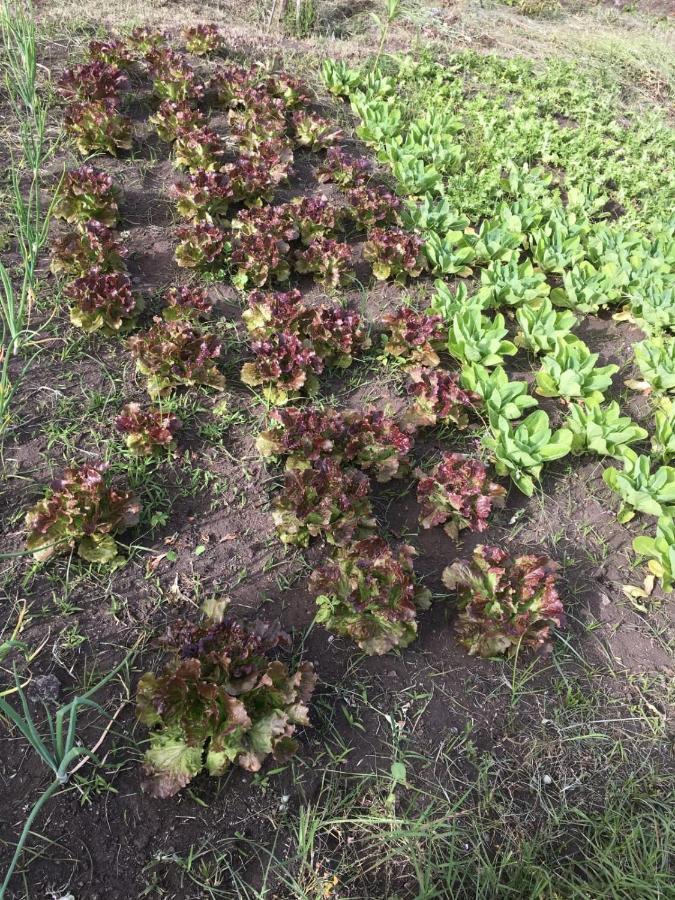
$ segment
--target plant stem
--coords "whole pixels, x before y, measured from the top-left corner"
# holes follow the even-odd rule
[[[0,900],[3,900],[10,881],[20,858],[24,845],[31,830],[31,826],[43,807],[47,802],[63,785],[61,780],[57,777],[49,786],[36,802],[27,818],[16,846],[15,851],[6,874],[2,885],[0,888]]]

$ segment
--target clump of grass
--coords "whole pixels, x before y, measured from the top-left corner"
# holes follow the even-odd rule
[[[0,365],[0,436],[9,422],[9,408],[16,385],[9,380],[9,360],[33,343],[29,358],[21,368],[19,378],[26,371],[35,354],[34,334],[30,331],[30,317],[37,290],[37,267],[39,255],[47,240],[53,202],[44,210],[41,199],[42,181],[41,172],[45,162],[57,146],[47,141],[46,130],[48,107],[38,88],[36,33],[35,21],[30,3],[14,3],[3,0],[0,9],[0,38],[2,42],[2,67],[7,95],[11,105],[19,138],[20,154],[12,153],[10,165],[10,191],[11,217],[21,262],[21,272],[17,284],[5,266],[0,262],[0,316],[1,324]],[[28,191],[21,190],[22,176],[28,171]]]

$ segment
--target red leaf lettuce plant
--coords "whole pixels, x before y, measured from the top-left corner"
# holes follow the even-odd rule
[[[121,410],[115,421],[116,427],[119,431],[126,435],[126,445],[131,452],[139,456],[150,456],[160,447],[169,447],[173,446],[174,435],[181,425],[180,420],[171,413],[164,413],[158,409],[151,409],[143,410],[139,404],[131,402],[125,405]]]
[[[181,55],[166,47],[159,47],[148,52],[146,56],[153,74],[153,92],[159,100],[177,101],[194,103],[203,97],[205,89],[203,84],[198,81],[194,71]]]
[[[58,193],[58,198],[53,211],[55,217],[63,219],[68,223],[83,226],[93,218],[107,227],[115,227],[118,221],[120,192],[114,185],[111,176],[89,165],[84,165],[65,174]]]
[[[166,46],[166,37],[162,32],[156,31],[146,26],[136,26],[127,37],[127,42],[130,47],[138,51],[141,55],[145,56],[151,51]]]
[[[167,143],[173,143],[180,135],[184,135],[193,130],[202,129],[205,124],[205,118],[202,112],[194,108],[186,101],[180,101],[164,100],[153,115],[149,116],[148,120],[155,128],[160,139]]]
[[[279,762],[287,760],[299,747],[293,736],[297,727],[308,725],[308,704],[317,681],[311,663],[301,663],[292,674],[283,662],[268,659],[268,654],[287,637],[275,627],[256,622],[250,628],[228,618],[220,622],[195,626],[181,621],[173,625],[163,643],[172,656],[160,676],[148,671],[139,681],[137,692],[137,718],[151,730],[149,746],[145,753],[143,790],[159,798],[171,798],[203,770],[212,776],[222,776],[233,763],[250,772],[257,772],[270,754]]]
[[[431,369],[420,367],[415,367],[409,370],[409,383],[407,389],[411,401],[403,417],[404,424],[413,431],[418,427],[451,424],[461,430],[467,427],[469,419],[468,412],[475,410],[480,401],[479,395],[460,387],[458,374],[438,368]]]
[[[80,327],[88,334],[99,330],[109,336],[119,332],[122,327],[131,325],[139,309],[139,304],[132,293],[130,280],[127,275],[117,272],[105,273],[95,266],[86,274],[78,278],[66,287],[64,294],[71,302],[70,311],[70,319],[73,325]]]
[[[181,286],[170,288],[164,295],[165,307],[162,311],[162,316],[165,321],[174,321],[179,319],[188,320],[195,320],[210,313],[213,306],[206,289],[198,286]]]
[[[55,239],[52,248],[52,257],[50,268],[53,274],[63,273],[68,275],[81,276],[88,272],[94,266],[101,272],[123,271],[125,267],[124,259],[127,250],[122,247],[111,229],[97,221],[92,219],[85,223],[81,232],[72,232]]]
[[[248,308],[244,310],[242,317],[250,337],[261,341],[281,331],[300,331],[300,324],[296,325],[296,320],[306,320],[308,307],[303,302],[303,296],[299,290],[295,289],[286,292],[276,292],[254,291],[248,295]]]
[[[345,461],[366,471],[372,471],[379,482],[385,482],[406,472],[409,467],[408,455],[412,446],[412,439],[402,431],[395,422],[381,411],[373,410],[362,412],[354,410],[343,411],[291,408],[271,412],[272,427],[258,435],[257,446],[262,456],[268,459],[286,458],[286,469],[303,468],[322,458],[330,458],[339,462]]]
[[[178,132],[173,145],[174,163],[175,167],[182,167],[193,173],[204,171],[212,172],[221,167],[225,149],[221,136],[207,127],[191,127]]]
[[[165,396],[179,386],[202,385],[222,391],[225,381],[223,375],[218,371],[215,361],[220,356],[221,346],[215,336],[203,334],[197,326],[183,320],[166,322],[156,318],[153,325],[146,331],[129,338],[128,345],[136,360],[137,370],[147,377],[147,390],[151,397]]]
[[[391,277],[395,278],[398,282],[404,282],[409,277],[418,277],[424,267],[424,256],[422,252],[424,241],[416,235],[397,228],[372,228],[363,249],[364,258],[371,262],[373,273],[378,280],[385,280]]]
[[[171,193],[177,200],[176,208],[179,215],[187,219],[203,221],[210,223],[223,221],[234,198],[234,190],[229,176],[222,172],[209,172],[199,169],[189,176],[187,183],[177,183],[172,186]]]
[[[327,238],[317,238],[311,242],[305,250],[297,251],[296,256],[295,267],[298,272],[312,274],[317,282],[328,288],[336,289],[347,281],[352,258],[350,245]]]
[[[308,310],[305,333],[312,342],[315,350],[326,365],[342,368],[350,367],[355,352],[368,348],[371,342],[362,324],[361,316],[356,310],[336,304],[330,305],[322,305]]]
[[[514,559],[505,551],[497,547],[480,545],[474,551],[472,561],[458,560],[444,570],[443,581],[448,589],[457,593],[459,613],[455,626],[460,641],[470,654],[488,657],[518,654],[520,647],[549,650],[551,627],[563,628],[565,620],[563,606],[555,585],[555,577],[558,565],[545,556],[524,555]]]
[[[344,213],[342,209],[333,201],[322,195],[318,196],[297,198],[291,201],[287,208],[287,216],[297,227],[300,237],[305,245],[309,244],[314,238],[326,238],[331,236],[340,228]]]
[[[231,257],[231,261],[236,270],[231,281],[239,290],[244,290],[247,286],[262,287],[273,281],[281,282],[289,280],[290,274],[289,254],[290,248],[288,243],[269,234],[256,233],[248,235],[241,234],[234,239]]]
[[[368,477],[354,468],[343,468],[335,459],[323,458],[310,467],[301,469],[291,469],[286,472],[283,490],[274,498],[272,505],[272,518],[279,537],[283,543],[307,547],[312,537],[322,536],[329,543],[342,546],[375,526],[375,521],[372,517],[369,496],[370,486]]]
[[[292,117],[292,127],[297,145],[316,151],[329,148],[338,142],[342,136],[342,131],[337,127],[327,120],[303,110],[297,110]]]
[[[428,315],[406,306],[401,306],[392,314],[385,315],[382,321],[389,332],[384,345],[384,354],[394,357],[398,361],[405,363],[406,367],[417,366],[436,367],[440,361],[436,350],[443,346],[446,330],[441,317],[437,315]]]
[[[105,40],[92,40],[89,44],[89,56],[92,61],[104,63],[111,66],[127,70],[131,68],[135,60],[135,58],[129,46],[122,40],[114,38],[110,38]]]
[[[364,185],[353,188],[346,193],[349,214],[359,228],[375,230],[375,226],[394,225],[399,221],[399,215],[402,205],[398,197],[381,186],[369,187]]]
[[[77,549],[79,556],[90,562],[108,565],[121,562],[114,535],[138,524],[141,505],[130,491],[112,489],[106,475],[107,466],[103,463],[94,463],[66,469],[61,477],[53,482],[47,496],[36,504],[26,515],[27,548],[38,561],[45,561],[53,556]]]
[[[186,50],[199,56],[204,56],[214,52],[222,47],[222,40],[217,26],[210,24],[202,24],[194,26],[188,27],[184,29],[183,34]]]
[[[325,365],[308,340],[301,339],[291,332],[283,331],[274,333],[262,340],[254,340],[250,346],[255,359],[243,365],[240,378],[243,383],[252,387],[262,387],[266,401],[276,405],[282,405],[292,398],[297,397],[302,390],[311,396],[318,388],[317,375],[323,371]]]
[[[493,507],[503,508],[506,494],[505,488],[490,481],[487,468],[480,460],[457,453],[446,453],[429,474],[418,469],[415,473],[418,479],[417,498],[420,508],[419,523],[426,529],[443,524],[445,531],[452,540],[457,540],[460,530],[467,528],[473,532],[483,532],[488,526],[488,519]]]
[[[414,640],[417,634],[416,611],[430,607],[431,596],[428,590],[420,588],[415,582],[412,561],[415,551],[410,545],[402,545],[396,554],[384,540],[378,537],[370,537],[336,549],[330,561],[310,577],[310,589],[316,593],[317,614],[315,620],[333,632],[350,638],[368,655],[381,655],[396,647],[404,648]]]
[[[222,66],[214,70],[209,82],[209,90],[213,96],[213,104],[218,107],[232,108],[237,103],[241,101],[242,96],[246,89],[252,87],[255,76],[251,70],[237,65],[231,65],[226,67]]]
[[[64,128],[73,139],[79,152],[86,156],[98,150],[116,156],[119,150],[127,150],[132,148],[131,127],[131,120],[121,115],[114,101],[109,99],[73,103],[64,115]]]
[[[337,147],[328,148],[324,161],[316,170],[317,179],[321,183],[334,183],[343,188],[348,188],[360,186],[368,179],[372,170],[372,164],[370,160],[364,157],[354,157]]]
[[[178,267],[206,269],[217,267],[223,263],[227,246],[225,233],[216,225],[206,222],[197,222],[189,225],[182,226],[177,229],[177,235],[180,242],[175,252],[175,259]]]
[[[66,69],[58,82],[57,89],[61,96],[67,101],[84,103],[92,101],[111,100],[116,100],[120,91],[128,86],[127,76],[115,66],[101,61],[96,61]]]

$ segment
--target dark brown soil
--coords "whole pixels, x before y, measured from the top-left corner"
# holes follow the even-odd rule
[[[223,427],[214,407],[220,398],[200,393],[174,455],[135,486],[149,511],[163,514],[165,523],[152,526],[147,517],[128,538],[134,549],[127,565],[108,578],[73,560],[60,559],[40,568],[24,557],[3,561],[0,582],[11,632],[18,601],[28,609],[22,641],[44,648],[31,665],[31,710],[41,716],[40,692],[65,699],[111,669],[140,638],[161,635],[166,623],[180,616],[196,616],[199,601],[210,594],[231,597],[233,610],[244,617],[278,618],[293,637],[293,651],[316,663],[321,680],[312,720],[293,765],[269,779],[234,770],[221,780],[202,777],[175,799],[160,802],[140,793],[139,764],[145,734],[134,723],[133,695],[139,674],[158,663],[149,640],[133,662],[124,685],[114,681],[99,698],[116,717],[101,747],[107,785],[83,797],[83,790],[64,790],[37,821],[10,896],[60,896],[66,887],[79,900],[127,900],[138,897],[205,897],[170,860],[188,855],[210,838],[230,839],[232,856],[247,861],[244,837],[268,842],[271,830],[319,790],[323,749],[339,738],[351,748],[347,766],[363,772],[387,760],[389,736],[379,713],[395,710],[411,687],[430,696],[415,725],[414,746],[421,759],[431,758],[439,744],[470,727],[476,748],[499,752],[541,718],[538,700],[525,700],[514,717],[505,713],[504,666],[466,657],[452,631],[453,607],[443,596],[441,569],[480,541],[469,537],[456,546],[438,529],[419,533],[414,489],[410,479],[374,488],[375,511],[382,530],[394,540],[411,541],[419,551],[416,569],[427,586],[439,595],[431,611],[422,615],[418,641],[401,655],[360,659],[348,643],[310,626],[314,612],[305,577],[325,554],[318,544],[305,553],[285,553],[272,531],[268,502],[278,480],[262,464],[253,445],[265,413],[237,377],[246,349],[237,296],[227,284],[214,285],[216,331],[225,337],[224,367],[231,421]],[[553,470],[544,483],[544,497],[527,502],[516,490],[481,542],[547,551],[563,564],[563,592],[572,616],[567,639],[581,656],[603,669],[602,685],[631,703],[635,698],[629,681],[606,672],[673,678],[672,660],[657,635],[669,609],[652,599],[648,617],[628,602],[620,586],[637,580],[628,553],[634,529],[615,524],[615,506],[602,481],[600,464],[582,459]],[[83,337],[70,327],[54,281],[45,269],[40,315],[55,313],[47,332],[51,338],[18,389],[13,425],[4,450],[5,479],[0,494],[3,552],[18,552],[23,545],[22,513],[42,495],[44,485],[69,461],[105,456],[123,482],[125,464],[112,422],[121,404],[145,397],[122,342]],[[175,224],[167,187],[176,179],[165,146],[155,142],[139,112],[134,153],[123,160],[95,159],[124,189],[121,227],[128,235],[130,275],[148,305],[141,326],[157,308],[157,294],[186,276],[174,265]],[[22,739],[4,735],[0,767],[2,872],[28,810],[48,781],[47,771]],[[384,402],[397,392],[391,378],[371,361],[359,362],[347,381],[325,379],[342,403]],[[635,333],[604,318],[585,325],[583,338],[607,360],[623,363]],[[364,305],[374,327],[381,312],[400,301],[400,289],[388,285],[369,288]],[[440,450],[466,446],[466,436],[431,433],[419,439],[415,456],[425,461]],[[300,154],[291,193],[316,191],[312,156]],[[535,684],[546,693],[557,671],[545,657],[534,664]],[[85,743],[96,743],[104,723],[91,717],[81,736]],[[63,153],[51,165],[53,176],[76,160]],[[354,728],[342,710],[358,706],[361,728]],[[5,681],[13,660],[23,676],[27,666],[18,655],[4,662]],[[518,357],[512,369],[531,379],[527,359]],[[357,705],[353,694],[367,688],[369,703]],[[71,628],[83,639],[79,643],[65,640]],[[218,896],[239,896],[224,883]],[[633,416],[647,415],[634,400]]]

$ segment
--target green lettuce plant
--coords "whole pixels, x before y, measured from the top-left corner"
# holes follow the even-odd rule
[[[483,310],[485,306],[476,294],[469,297],[466,282],[458,282],[454,287],[454,292],[448,284],[441,279],[437,279],[434,284],[436,289],[429,306],[429,312],[440,316],[448,326],[452,324],[457,314],[470,306]]]
[[[466,277],[472,275],[472,266],[475,260],[475,252],[473,247],[462,242],[463,233],[451,230],[442,237],[435,231],[428,232],[425,236],[424,252],[431,272],[438,275],[455,275]]]
[[[462,367],[460,378],[462,386],[475,394],[485,409],[489,423],[494,427],[500,417],[508,420],[519,419],[527,409],[537,406],[537,400],[528,394],[528,382],[510,380],[503,367],[499,366],[491,370],[480,364],[472,364]]]
[[[645,393],[653,393],[658,396],[664,394],[670,394],[675,393],[675,338],[660,337],[648,339],[633,345],[634,358],[643,379],[630,379],[625,382],[627,386]]]
[[[505,418],[499,417],[495,423],[491,425],[492,431],[484,436],[483,444],[493,455],[496,470],[499,475],[509,475],[521,492],[528,496],[532,496],[536,481],[538,481],[544,464],[563,457],[570,452],[572,443],[572,434],[566,427],[553,432],[547,414],[542,410],[536,410],[525,418],[521,423],[514,425]]]
[[[606,469],[603,473],[603,479],[609,488],[620,496],[622,502],[617,518],[619,522],[625,523],[633,519],[637,512],[657,517],[675,514],[675,468],[664,465],[652,472],[651,468],[652,462],[649,456],[636,454],[631,448],[627,447],[622,450],[623,471],[613,466]]]
[[[675,459],[675,410],[671,401],[664,399],[662,402],[663,408],[656,411],[654,421],[654,433],[652,437],[652,452],[662,462],[667,464]]]
[[[630,417],[621,415],[619,404],[614,401],[606,405],[570,403],[569,414],[564,426],[571,431],[573,436],[571,450],[574,454],[594,452],[600,455],[621,458],[624,447],[647,439],[648,432],[636,424]]]
[[[557,564],[545,556],[525,555],[513,558],[505,551],[497,547],[478,545],[471,560],[458,560],[444,570],[443,581],[446,587],[457,594],[459,612],[454,626],[460,642],[470,654],[484,657],[513,656],[523,648],[550,650],[551,628],[564,628],[565,620],[564,609],[556,587]]]
[[[516,223],[513,227],[517,230],[512,230],[499,220],[483,220],[477,232],[469,228],[464,232],[463,243],[471,247],[474,253],[474,259],[477,264],[486,265],[499,262],[508,263],[512,260],[517,261],[520,247],[524,237],[518,220],[515,216],[512,221]]]
[[[620,286],[610,268],[599,270],[586,260],[582,260],[570,270],[563,271],[563,286],[555,287],[551,292],[551,299],[554,305],[571,309],[584,314],[596,314],[603,308],[617,301],[620,296]]]
[[[517,351],[515,344],[505,339],[508,333],[503,315],[499,312],[492,319],[482,314],[479,308],[470,306],[458,312],[451,325],[447,345],[448,352],[463,364],[476,363],[489,367],[502,364],[506,356],[514,355]]]
[[[417,197],[407,200],[402,215],[403,224],[407,229],[421,234],[426,239],[433,233],[446,235],[451,232],[457,235],[459,239],[464,231],[469,225],[469,219],[452,206],[446,198],[440,198],[425,194],[421,198]]]
[[[441,194],[443,189],[443,178],[441,173],[434,163],[426,162],[422,159],[401,152],[399,145],[395,140],[387,146],[394,150],[394,154],[389,153],[385,157],[390,166],[393,176],[402,195],[412,197],[427,193],[434,195]],[[381,159],[384,155],[381,150],[377,157]]]
[[[324,84],[329,93],[337,97],[348,97],[352,91],[359,86],[361,79],[361,74],[358,70],[350,68],[344,61],[335,61],[330,59],[326,59],[322,62],[321,69],[321,76]]]
[[[668,283],[662,275],[646,283],[640,282],[631,294],[629,305],[627,310],[614,316],[618,320],[630,320],[639,326],[647,335],[654,336],[675,332],[675,276],[671,275]]]
[[[675,588],[675,519],[671,516],[664,516],[658,519],[655,537],[643,536],[636,537],[633,541],[633,550],[640,555],[648,558],[648,567],[651,573],[660,580],[664,592],[672,592]]]
[[[569,340],[571,331],[577,323],[574,313],[568,310],[558,312],[554,310],[551,300],[546,297],[538,307],[522,306],[516,311],[516,319],[519,326],[519,330],[515,338],[516,345],[529,350],[537,354],[549,354],[554,352],[558,343]]]
[[[553,220],[547,228],[533,231],[531,239],[534,245],[533,258],[538,267],[545,273],[563,274],[583,260],[584,252],[580,230],[569,228],[565,225]]]
[[[619,371],[619,365],[612,364],[602,367],[595,366],[600,355],[591,352],[584,342],[578,339],[557,339],[554,351],[543,358],[541,368],[536,374],[537,393],[546,397],[559,397],[567,402],[573,399],[578,399],[592,403],[603,402],[604,392],[612,385],[612,375]]]
[[[325,626],[328,630],[351,639],[368,655],[381,655],[396,647],[407,647],[417,636],[416,611],[430,607],[431,596],[429,591],[418,586],[414,576],[412,561],[415,551],[411,546],[402,545],[396,554],[381,537],[371,537],[336,549],[328,562],[311,576],[310,589],[316,593],[317,614],[314,621]]]
[[[297,751],[299,745],[293,736],[297,727],[309,725],[308,707],[316,682],[312,664],[304,662],[294,671],[280,661],[269,659],[269,653],[288,638],[277,628],[257,622],[247,627],[229,618],[220,622],[197,625],[179,621],[171,627],[162,644],[171,656],[162,673],[147,672],[139,679],[136,701],[136,716],[150,731],[148,747],[144,754],[142,790],[162,799],[173,796],[203,771],[214,777],[222,776],[233,763],[250,772],[258,772],[266,758],[271,755],[280,763]]]
[[[512,307],[522,307],[531,312],[540,307],[550,293],[550,288],[543,273],[535,269],[529,259],[519,263],[516,256],[505,262],[492,262],[488,267],[481,270],[481,285],[477,297],[485,308],[492,307],[497,308],[505,306]]]

